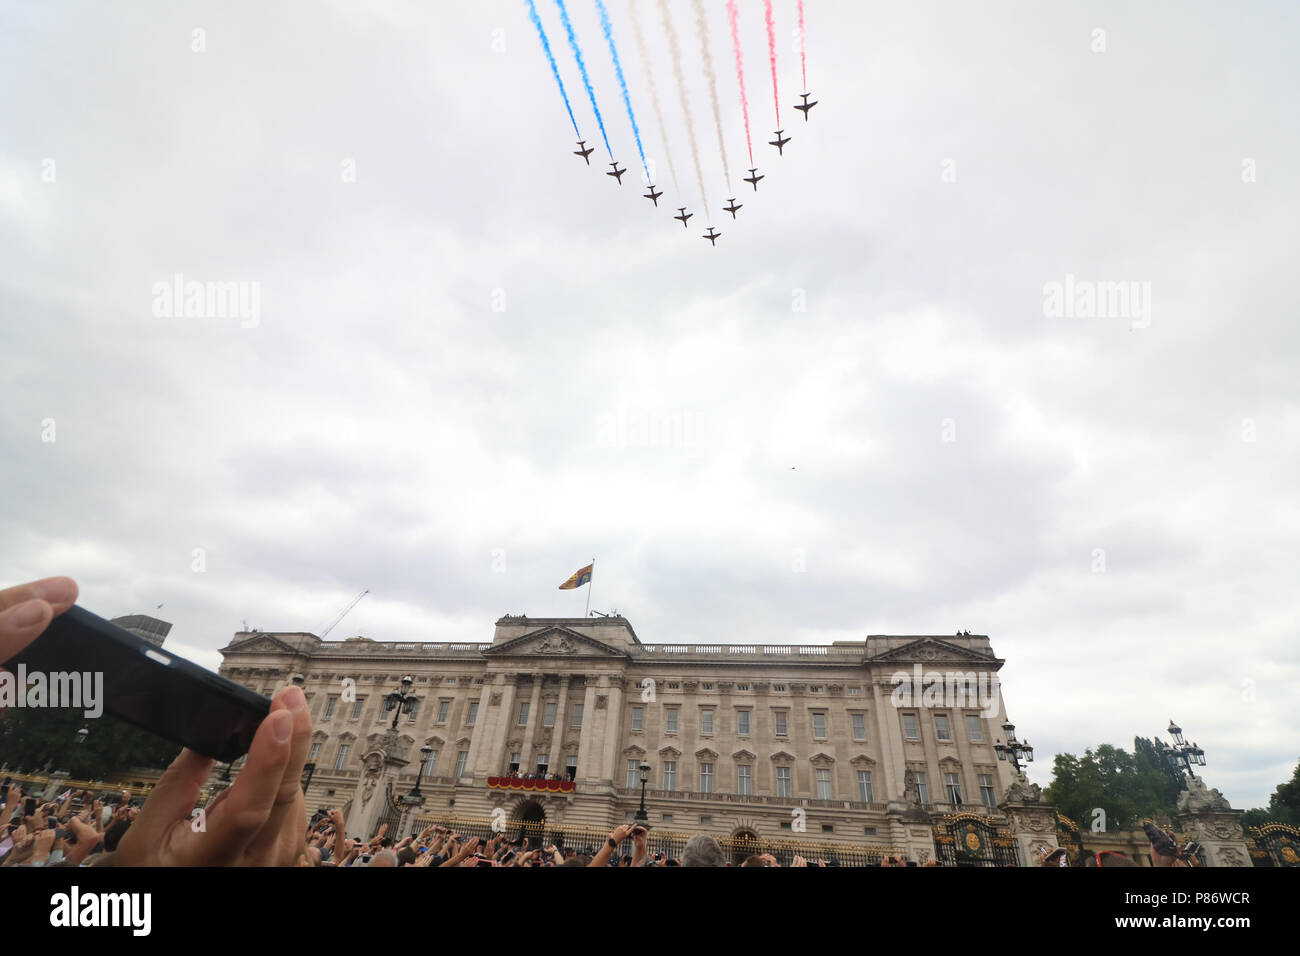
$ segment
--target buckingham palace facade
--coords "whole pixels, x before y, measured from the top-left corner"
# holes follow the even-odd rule
[[[221,674],[267,695],[291,679],[303,685],[314,725],[308,809],[342,805],[357,792],[365,757],[377,747],[394,720],[384,699],[409,675],[417,702],[411,713],[399,713],[396,745],[408,762],[395,773],[394,791],[413,787],[427,745],[419,787],[429,811],[486,816],[496,810],[553,824],[606,827],[627,821],[641,804],[641,766],[649,764],[646,803],[651,825],[772,840],[797,832],[829,841],[909,846],[907,820],[957,812],[992,813],[1017,778],[995,750],[1007,718],[996,676],[1003,664],[984,635],[870,637],[827,645],[643,644],[623,616],[561,619],[506,616],[497,621],[491,643],[385,643],[361,637],[327,642],[310,633],[240,632],[223,650]],[[565,787],[533,793],[500,785],[511,773],[563,779]]]

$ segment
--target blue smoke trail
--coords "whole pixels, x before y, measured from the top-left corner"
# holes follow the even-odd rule
[[[650,183],[651,179],[645,157],[641,139],[631,103],[626,83],[612,33],[612,26],[605,6],[602,0],[595,0],[600,16],[603,30],[607,40],[627,111],[632,127],[637,146],[646,176],[646,182]]]
[[[561,15],[562,22],[567,32],[568,40],[576,60],[609,156],[612,161],[612,151],[609,144],[601,114],[598,108],[590,80],[564,0],[555,0]]]
[[[550,45],[533,0],[526,0],[531,20],[536,27],[544,50],[561,93],[576,136],[581,137],[579,130],[570,105],[569,100],[558,70],[557,64],[551,50]]]

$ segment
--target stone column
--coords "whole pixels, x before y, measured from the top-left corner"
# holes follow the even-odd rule
[[[566,727],[568,695],[570,678],[567,674],[560,678],[560,687],[555,724],[552,734],[548,768],[550,772],[563,776],[566,770],[562,765],[564,760],[563,741]]]
[[[583,724],[581,730],[578,757],[578,768],[580,778],[587,781],[599,779],[599,768],[595,766],[593,722],[594,720],[598,675],[588,674],[586,678],[586,688],[584,702]]]
[[[379,818],[387,808],[387,788],[391,783],[396,791],[397,778],[409,761],[398,755],[400,744],[397,732],[387,730],[378,747],[366,754],[362,760],[362,771],[352,801],[346,825],[347,835],[367,839],[375,835]]]
[[[874,680],[871,684],[879,733],[879,746],[883,784],[883,801],[898,800],[904,795],[902,781],[906,769],[903,754],[900,721],[897,709],[891,705],[891,685]]]
[[[1217,789],[1208,789],[1202,779],[1191,776],[1188,780],[1188,789],[1179,795],[1178,806],[1184,835],[1202,844],[1206,865],[1218,867],[1245,867],[1252,864],[1240,819],[1243,811],[1232,809],[1227,801]]]
[[[623,689],[626,682],[623,677],[611,677],[604,714],[603,741],[604,745],[601,766],[600,778],[618,785],[615,765],[622,740],[620,726],[622,713]]]
[[[1020,866],[1034,866],[1039,864],[1042,849],[1053,850],[1059,846],[1057,839],[1057,818],[1055,808],[1043,802],[1041,787],[1030,783],[1022,774],[1007,790],[1003,800],[998,807],[1008,819]],[[1074,847],[1066,847],[1071,852]]]
[[[500,693],[500,701],[494,712],[492,725],[484,729],[490,731],[491,736],[485,741],[484,750],[489,756],[485,769],[486,776],[499,776],[506,772],[505,752],[510,731],[510,721],[514,719],[514,707],[516,696],[517,675],[513,674],[502,675],[504,684]]]
[[[533,688],[530,700],[528,722],[521,748],[521,763],[520,770],[521,774],[534,772],[536,762],[533,752],[533,741],[535,740],[537,728],[541,722],[540,705],[541,692],[544,675],[540,674],[533,674]],[[517,725],[517,713],[509,715],[510,721],[506,727]]]

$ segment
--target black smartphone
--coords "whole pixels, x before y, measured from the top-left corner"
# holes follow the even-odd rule
[[[62,672],[103,673],[103,710],[151,732],[222,762],[230,762],[247,753],[256,729],[269,713],[269,699],[136,636],[77,605],[58,615],[40,637],[4,665],[10,671],[23,664],[28,671]]]
[[[37,801],[35,797],[28,797],[25,802],[24,809],[24,817],[28,817],[32,816],[36,813]]]

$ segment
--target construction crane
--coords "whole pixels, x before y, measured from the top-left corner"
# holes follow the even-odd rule
[[[322,639],[355,607],[357,603],[369,593],[368,589],[365,589],[344,608],[339,614],[319,635]]]

